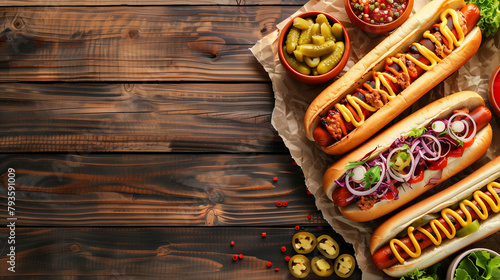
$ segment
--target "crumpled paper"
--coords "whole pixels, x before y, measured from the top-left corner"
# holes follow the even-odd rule
[[[272,117],[272,124],[282,138],[292,157],[302,169],[307,187],[315,197],[317,207],[334,230],[343,236],[346,241],[352,244],[355,250],[357,262],[363,273],[363,279],[391,279],[386,275],[373,267],[371,263],[371,255],[369,251],[369,242],[372,232],[385,218],[381,218],[372,222],[360,223],[354,222],[344,218],[330,200],[325,195],[322,186],[322,179],[324,170],[339,158],[325,153],[305,136],[303,121],[305,112],[312,101],[329,83],[318,85],[307,85],[296,81],[290,77],[280,63],[277,52],[279,34],[286,23],[295,15],[307,11],[318,10],[327,12],[338,18],[347,29],[351,42],[351,52],[349,61],[340,75],[342,75],[385,37],[368,34],[356,28],[350,21],[345,12],[343,0],[311,0],[288,18],[277,25],[277,30],[258,41],[250,50],[268,73],[272,82],[275,99],[275,106]],[[439,98],[452,93],[464,90],[472,90],[478,92],[485,100],[488,107],[488,84],[490,76],[500,64],[500,32],[490,38],[484,38],[480,49],[472,59],[447,79],[425,95],[417,102],[394,120],[397,121],[412,112]],[[495,116],[491,122],[494,131],[492,145],[483,157],[464,171],[428,192],[428,194],[438,191],[457,182],[476,169],[500,154],[500,133],[499,118]],[[496,250],[500,250],[499,238],[500,232],[476,244]],[[422,0],[415,3],[413,12],[417,11],[431,0]]]

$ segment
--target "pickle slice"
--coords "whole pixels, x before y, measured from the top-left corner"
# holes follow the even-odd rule
[[[459,237],[463,237],[468,235],[478,230],[480,226],[479,220],[477,219],[468,225],[458,230],[457,231],[456,236]]]

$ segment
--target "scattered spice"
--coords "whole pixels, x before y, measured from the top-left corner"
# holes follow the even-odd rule
[[[310,221],[311,217],[312,219],[311,215],[307,215],[307,217]]]
[[[277,200],[276,205],[279,207],[283,206],[283,203],[279,201],[278,202]]]
[[[285,201],[281,204],[285,207],[289,206],[288,205],[288,202]]]
[[[243,259],[244,257],[244,255],[243,254],[239,254],[238,258],[239,256],[239,259]]]
[[[235,245],[235,241],[231,241],[230,243],[232,247],[233,246]]]
[[[265,238],[267,236],[266,232],[262,232],[261,236],[262,234],[262,238]]]
[[[323,230],[323,227],[322,226],[318,226],[318,230],[321,230],[319,231]]]
[[[286,252],[287,248],[286,250],[286,246],[282,246],[281,249],[282,252]]]
[[[271,262],[267,262],[266,266],[267,264],[267,267],[271,267],[272,265],[272,263]]]
[[[274,182],[278,181],[278,177],[273,177],[273,181],[276,181]]]
[[[279,268],[275,268],[275,271],[278,272],[279,272]]]
[[[236,254],[232,256],[232,260],[235,261],[239,260],[238,259],[238,254],[237,256]]]
[[[287,262],[292,258],[290,256],[286,256],[285,259],[286,263]]]
[[[298,230],[296,231],[300,230],[300,226],[296,225],[298,226],[295,226],[295,230]]]

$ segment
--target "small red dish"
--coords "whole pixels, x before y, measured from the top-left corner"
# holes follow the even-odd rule
[[[347,63],[350,53],[350,40],[346,29],[338,19],[327,13],[320,11],[309,11],[300,14],[292,18],[284,27],[280,34],[279,38],[278,55],[282,65],[290,76],[296,80],[308,84],[320,84],[331,80],[339,75]],[[324,74],[318,75],[306,75],[299,72],[292,67],[286,60],[284,56],[283,47],[286,40],[286,36],[292,25],[295,18],[299,17],[304,18],[315,18],[319,14],[324,14],[330,23],[331,24],[338,23],[342,26],[342,30],[344,46],[344,53],[338,64],[332,69]]]
[[[498,117],[500,117],[500,65],[494,72],[491,77],[489,82],[488,91],[488,96],[490,104],[493,110]]]
[[[391,2],[384,0],[385,1],[376,0],[372,3],[368,0],[344,0],[345,9],[351,22],[363,31],[374,34],[385,34],[395,29],[408,19],[412,11],[414,3],[414,0],[408,0],[404,1],[405,8],[401,10],[397,10],[403,6],[399,1],[395,0]],[[394,13],[399,13],[396,19],[392,20]],[[359,6],[359,10],[355,10],[354,5]],[[381,19],[384,23],[377,23]],[[396,3],[399,7],[395,8]],[[384,9],[381,8],[383,4]]]

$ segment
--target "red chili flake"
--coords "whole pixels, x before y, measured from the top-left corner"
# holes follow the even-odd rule
[[[279,201],[278,202],[277,200],[276,205],[279,207],[283,206],[283,203]]]
[[[278,272],[279,272],[279,268],[275,268],[275,271]]]
[[[235,241],[231,241],[230,243],[232,247],[233,246],[235,245]]]
[[[288,205],[288,202],[285,201],[281,204],[285,207],[289,206]]]
[[[311,215],[307,215],[307,217],[310,221],[311,217],[312,219]]]
[[[286,256],[285,259],[286,263],[287,262],[292,258],[290,256]]]
[[[276,181],[274,182],[278,181],[278,177],[273,177],[273,181]]]
[[[292,161],[292,165],[295,166],[298,164],[294,161],[293,163]]]
[[[232,256],[233,261],[237,261],[238,259],[238,254],[237,256],[236,254]]]
[[[264,239],[267,235],[266,232],[262,232],[262,236]]]
[[[272,265],[272,263],[271,262],[267,262],[266,266],[267,264],[267,267],[271,267]]]
[[[296,225],[298,226],[295,226],[295,230],[298,230],[296,231],[300,230],[300,226]]]
[[[281,249],[282,252],[286,252],[287,248],[286,250],[286,246],[282,246]]]
[[[319,231],[323,230],[323,227],[322,226],[318,226],[318,230],[321,230]]]
[[[311,195],[311,193],[308,189],[307,191],[307,195]]]
[[[243,254],[239,254],[239,259],[243,259],[244,257],[244,255]]]

